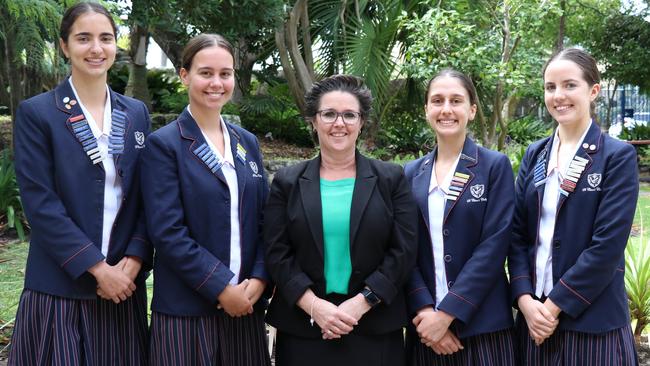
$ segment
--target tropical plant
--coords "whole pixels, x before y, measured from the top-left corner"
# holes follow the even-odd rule
[[[294,103],[287,84],[278,84],[270,87],[265,91],[258,90],[258,92],[245,98],[239,109],[239,113],[243,126],[252,132],[261,135],[267,135],[269,132],[273,139],[279,139],[302,146],[309,147],[313,146],[313,141],[311,137],[310,128],[301,116]]]
[[[0,154],[0,230],[4,231],[8,228],[15,230],[21,240],[25,240],[25,227],[27,223],[24,215],[15,173],[13,161],[9,150],[5,149]]]
[[[528,145],[533,142],[547,136],[551,133],[552,127],[549,123],[532,116],[526,116],[512,121],[508,126],[508,135],[510,142],[514,142],[519,144]]]
[[[51,87],[57,84],[65,69],[57,50],[58,44],[58,28],[62,12],[61,6],[55,0],[0,0],[0,103],[9,105],[12,116],[14,116],[18,103],[25,98],[42,92],[43,87]]]
[[[637,241],[630,239],[625,251],[625,282],[628,298],[631,318],[636,321],[634,332],[636,343],[639,344],[641,335],[646,326],[650,323],[650,251],[648,251],[649,242],[645,241],[645,237],[642,233]],[[643,232],[643,225],[640,230]]]

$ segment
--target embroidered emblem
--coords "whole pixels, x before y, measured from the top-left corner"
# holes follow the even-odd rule
[[[250,161],[249,164],[254,174],[257,174],[258,172],[258,168],[256,162],[252,161]]]
[[[481,198],[483,196],[484,192],[484,185],[482,184],[477,184],[470,187],[470,191],[473,197],[477,199]]]
[[[143,132],[139,131],[135,131],[134,136],[135,136],[136,144],[135,148],[143,148],[144,146],[145,137]]]
[[[592,173],[587,176],[588,180],[588,184],[593,188],[595,188],[599,186],[601,182],[602,178],[601,174],[599,173]]]

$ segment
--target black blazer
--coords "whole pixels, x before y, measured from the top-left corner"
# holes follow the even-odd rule
[[[325,295],[326,285],[324,271],[322,213],[320,189],[320,157],[280,170],[275,176],[265,211],[264,237],[267,244],[266,265],[276,285],[276,291],[267,314],[268,323],[285,332],[304,337],[321,337],[319,327],[310,325],[309,316],[295,304],[309,287],[320,297],[337,304],[357,294],[367,285],[383,301],[363,316],[353,332],[360,334],[381,334],[396,330],[404,326],[408,320],[403,285],[415,263],[417,240],[417,209],[401,167],[396,165],[367,158],[356,152],[356,178],[353,194],[350,218],[350,252],[352,268],[348,295]]]

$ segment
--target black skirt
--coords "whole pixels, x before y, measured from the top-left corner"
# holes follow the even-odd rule
[[[303,338],[278,331],[276,342],[276,366],[371,366],[405,366],[404,339],[403,333],[401,329],[390,333],[379,335],[368,335],[348,334],[339,339],[331,340],[325,340],[318,338]]]

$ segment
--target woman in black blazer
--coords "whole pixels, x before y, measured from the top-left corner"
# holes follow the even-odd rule
[[[355,149],[356,141],[364,122],[369,116],[372,97],[360,78],[337,74],[316,83],[306,95],[307,115],[318,135],[321,151],[317,158],[283,169],[275,175],[265,213],[266,264],[277,287],[267,315],[268,323],[278,328],[276,358],[277,366],[298,365],[404,365],[404,356],[402,327],[407,323],[405,298],[402,287],[415,261],[417,210],[402,170],[399,166],[367,158]]]

